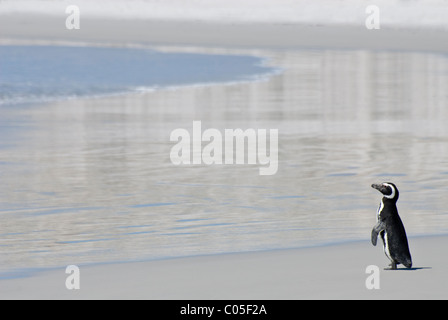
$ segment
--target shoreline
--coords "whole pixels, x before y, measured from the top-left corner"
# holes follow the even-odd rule
[[[442,30],[428,29],[412,30],[383,28],[379,30],[368,30],[362,24],[358,27],[350,26],[314,26],[294,24],[238,24],[201,22],[128,20],[108,19],[83,19],[82,25],[79,30],[66,30],[64,23],[65,19],[52,16],[35,16],[20,14],[22,15],[3,15],[0,24],[0,43],[19,41],[30,43],[38,41],[61,42],[108,43],[112,45],[122,46],[130,44],[138,44],[154,46],[213,47],[248,49],[270,49],[287,50],[310,49],[379,50],[429,52],[448,53],[447,32]],[[177,31],[183,30],[182,35]]]
[[[63,268],[39,272],[31,277],[0,280],[0,299],[110,299],[199,300],[282,299],[286,300],[301,299],[447,299],[448,295],[445,289],[448,284],[444,271],[447,257],[431,249],[437,246],[442,248],[448,245],[448,236],[409,237],[414,264],[413,268],[407,270],[401,266],[395,272],[382,269],[389,263],[380,245],[373,248],[369,240],[307,248],[274,250],[253,252],[231,253],[134,262],[108,263],[80,267],[80,290],[69,290],[64,286],[68,275]],[[369,275],[366,270],[369,265],[379,267],[380,289],[367,289],[366,280]]]

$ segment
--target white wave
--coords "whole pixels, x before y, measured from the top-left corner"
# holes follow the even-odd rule
[[[437,28],[448,29],[448,0],[442,0],[4,0],[0,0],[0,14],[23,13],[61,15],[66,15],[65,8],[69,5],[78,5],[83,17],[101,17],[125,19],[182,20],[207,21],[214,21],[236,23],[297,23],[331,25],[336,24],[363,25],[367,16],[366,11],[367,5],[376,5],[380,10],[381,26],[389,26],[413,28]]]

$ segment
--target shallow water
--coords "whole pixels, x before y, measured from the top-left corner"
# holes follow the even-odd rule
[[[197,84],[216,83],[247,80],[260,75],[274,71],[261,65],[262,61],[258,57],[247,56],[168,52],[161,52],[144,48],[120,48],[69,46],[0,46],[0,105],[23,103],[46,102],[70,98],[107,95],[135,91],[147,91],[158,88]]]
[[[448,233],[447,191],[448,187],[448,57],[425,53],[346,51],[253,51],[244,53],[268,57],[270,65],[283,68],[284,72],[266,80],[242,84],[185,87],[97,99],[81,99],[48,104],[1,109],[2,138],[0,142],[0,266],[2,270],[34,268],[98,262],[149,259],[216,253],[309,246],[354,240],[369,240],[381,194],[369,187],[373,182],[392,181],[400,188],[399,211],[409,236]],[[259,165],[173,165],[170,160],[170,133],[179,127],[191,131],[194,120],[201,121],[203,129],[279,129],[279,165],[277,175],[259,176]]]

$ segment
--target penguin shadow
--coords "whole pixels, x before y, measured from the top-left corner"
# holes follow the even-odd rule
[[[384,268],[385,271],[414,271],[428,269],[432,269],[432,267],[415,267],[407,268],[403,267],[401,268],[394,269],[388,268]]]

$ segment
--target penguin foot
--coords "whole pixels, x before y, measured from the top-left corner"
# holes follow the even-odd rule
[[[383,269],[386,270],[397,270],[397,263],[394,262],[390,264],[389,267]]]

